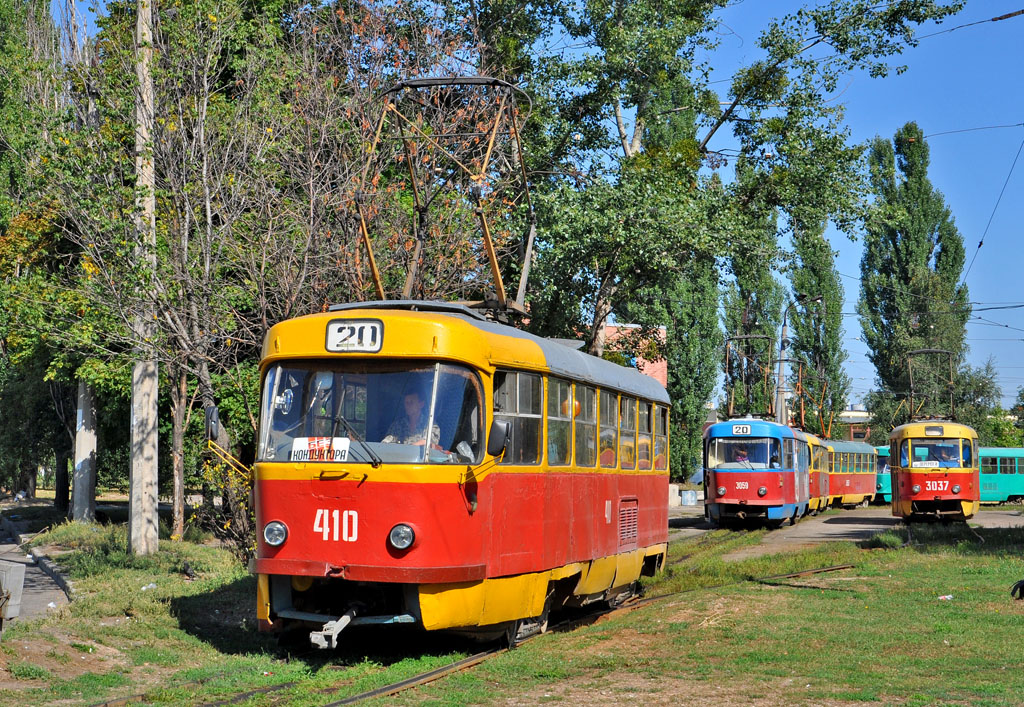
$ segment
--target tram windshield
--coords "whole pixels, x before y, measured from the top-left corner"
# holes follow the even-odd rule
[[[779,440],[767,438],[714,438],[708,441],[707,463],[708,468],[720,469],[779,468]]]
[[[460,464],[480,462],[483,448],[483,391],[478,377],[466,367],[453,365],[344,360],[340,361],[316,361],[286,362],[270,367],[263,384],[258,461],[337,463],[405,463]]]
[[[963,440],[962,455],[961,454],[961,440],[957,438],[919,438],[910,440],[913,456],[911,468],[955,468],[972,466],[972,446],[970,440]],[[906,442],[901,448],[901,465],[907,467],[907,457]]]

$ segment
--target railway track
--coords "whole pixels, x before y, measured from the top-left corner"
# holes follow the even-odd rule
[[[720,589],[749,582],[768,583],[775,581],[854,568],[853,564],[843,564],[809,569],[791,573],[749,578],[713,585],[697,587],[650,597],[635,598],[614,609],[595,612],[565,620],[551,627],[550,632],[565,632],[573,630],[582,625],[605,620],[634,611],[651,604],[692,592]],[[354,704],[370,699],[389,697],[422,686],[476,666],[506,652],[508,648],[500,647],[478,653],[387,685],[325,704],[326,707]],[[204,707],[220,707],[239,703],[253,697],[286,691],[297,686],[298,682],[292,681],[275,685],[245,691],[220,700],[204,703]],[[134,703],[151,701],[151,696],[144,693],[96,704],[92,707],[122,707]],[[349,682],[345,681],[324,689],[321,694],[328,694],[342,690]],[[519,645],[530,642],[535,636],[521,641]]]
[[[327,707],[352,704],[375,698],[392,696],[409,689],[421,686],[475,666],[507,651],[506,647],[489,650],[395,683],[330,703]],[[769,583],[773,581],[851,569],[855,566],[851,564],[844,564],[826,567],[809,569],[791,573],[759,577],[724,583],[717,585],[697,587],[685,590],[650,597],[634,599],[617,608],[595,614],[599,620],[604,620],[634,611],[645,606],[673,597],[692,592],[711,589],[718,589],[750,582]],[[571,630],[593,619],[595,615],[569,620],[553,627],[552,632]]]

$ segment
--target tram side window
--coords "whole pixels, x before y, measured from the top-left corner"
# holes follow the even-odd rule
[[[640,400],[638,411],[638,441],[637,443],[638,469],[643,470],[647,470],[651,469],[652,438],[652,405]]]
[[[575,456],[576,466],[583,467],[595,467],[597,459],[597,445],[596,392],[594,388],[577,384],[575,390],[576,394],[575,433]]]
[[[664,470],[668,468],[668,408],[658,405],[655,410],[654,465],[655,470]]]
[[[511,431],[505,453],[501,460],[500,464],[537,464],[540,460],[542,408],[542,380],[540,375],[521,372],[496,372],[495,377],[494,404],[495,408],[495,418],[511,421]]]
[[[785,439],[782,446],[783,450],[782,468],[789,469],[793,469],[795,464],[794,453],[796,440],[792,439]],[[769,463],[770,468],[778,468],[778,460],[773,457]]]
[[[636,411],[637,403],[636,399],[622,396],[620,402],[619,452],[622,469],[634,469],[636,465]]]
[[[999,458],[999,471],[1003,474],[1012,474],[1016,473],[1016,459],[1012,458]]]
[[[981,458],[981,473],[992,474],[998,473],[997,458],[986,456]]]
[[[902,468],[909,468],[910,465],[909,460],[909,440],[903,440],[900,445],[899,456],[900,461],[899,466]]]
[[[617,448],[618,406],[616,393],[612,392],[601,390],[599,411],[600,421],[600,467],[605,468],[612,468],[616,467]]]
[[[547,425],[548,461],[549,465],[564,466],[571,463],[571,432],[573,405],[571,384],[567,381],[549,377],[548,384]]]

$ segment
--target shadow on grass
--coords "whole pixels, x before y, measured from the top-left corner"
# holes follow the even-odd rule
[[[963,522],[937,523],[915,523],[909,526],[899,524],[860,543],[861,548],[894,548],[906,546],[917,552],[947,552],[952,550],[961,555],[1019,556],[1024,553],[1024,528],[974,528]]]
[[[314,669],[330,665],[341,667],[369,661],[386,666],[411,658],[418,659],[434,656],[446,656],[455,653],[475,653],[495,645],[478,643],[466,638],[442,633],[427,632],[406,627],[359,626],[347,628],[339,637],[339,648],[332,650],[318,650],[311,647],[308,639],[309,629],[298,629],[283,635],[259,631],[255,617],[256,582],[254,577],[246,577],[206,593],[175,598],[170,601],[170,610],[183,630],[224,654],[235,655],[266,653],[286,661],[299,660]]]
[[[884,527],[890,527],[902,524],[902,519],[892,516],[881,516],[873,515],[869,516],[857,514],[838,515],[826,517],[822,522],[828,525],[859,525],[872,524]]]
[[[669,518],[668,525],[671,528],[687,528],[712,529],[710,523],[702,516],[682,516]]]

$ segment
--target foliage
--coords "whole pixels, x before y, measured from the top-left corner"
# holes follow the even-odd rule
[[[828,430],[826,421],[845,409],[851,381],[842,367],[847,356],[842,343],[842,310],[844,302],[844,291],[834,264],[834,254],[830,245],[823,235],[820,227],[792,233],[796,261],[789,275],[793,292],[810,300],[820,297],[820,302],[797,302],[792,311],[792,354],[803,366],[802,377],[799,370],[791,370],[791,383],[800,383],[803,389],[805,410],[808,406],[811,413],[820,414],[820,427],[810,424],[809,428],[823,434]]]
[[[156,251],[144,254],[135,239],[134,4],[111,1],[96,18],[96,34],[83,44],[72,27],[56,27],[39,0],[0,0],[0,403],[0,459],[48,460],[70,420],[67,403],[30,427],[11,398],[20,395],[34,410],[50,400],[66,402],[79,379],[95,387],[100,405],[100,481],[117,486],[128,479],[128,370],[140,351],[162,364],[166,389],[187,375],[187,412],[219,404],[227,449],[246,464],[253,459],[259,353],[266,329],[280,319],[325,309],[329,304],[374,296],[356,212],[363,205],[387,296],[400,292],[422,228],[427,228],[418,293],[443,299],[479,296],[485,259],[466,233],[475,231],[472,188],[427,168],[441,186],[438,219],[418,222],[400,140],[381,140],[370,170],[363,169],[382,109],[380,91],[406,77],[492,72],[517,84],[533,102],[523,139],[538,222],[528,325],[542,334],[583,338],[593,353],[602,353],[604,324],[610,316],[641,325],[635,345],[670,361],[678,478],[694,460],[705,404],[712,394],[718,357],[718,286],[727,280],[726,328],[775,336],[784,296],[773,272],[788,265],[779,243],[788,232],[796,250],[794,290],[827,289],[831,271],[824,243],[802,243],[830,220],[843,226],[856,220],[863,198],[858,148],[851,146],[831,97],[843,73],[858,69],[884,76],[889,58],[914,45],[914,26],[947,16],[961,4],[914,0],[879,6],[860,0],[840,0],[801,10],[767,26],[755,57],[718,96],[702,59],[717,41],[719,0],[517,3],[510,0],[417,0],[336,5],[220,0],[157,6],[156,128],[151,147],[157,178]],[[197,414],[170,419],[163,404],[163,476],[169,447],[185,449],[180,475],[199,484],[204,462]],[[799,349],[831,379],[842,358],[824,359],[813,347],[833,340],[835,324],[800,311],[793,319]],[[214,525],[245,529],[252,520],[246,483],[215,475],[229,512]],[[524,204],[496,199],[488,208],[509,208],[494,231],[503,253],[512,254],[529,213]],[[477,119],[478,114],[439,100],[434,109],[444,126]],[[745,353],[759,362],[745,376],[771,379],[772,344]],[[740,142],[739,156],[715,148],[714,137],[725,125]],[[153,336],[139,336],[138,316],[155,311]],[[141,268],[142,255],[155,255],[156,270]],[[506,265],[507,282],[519,273]]]

